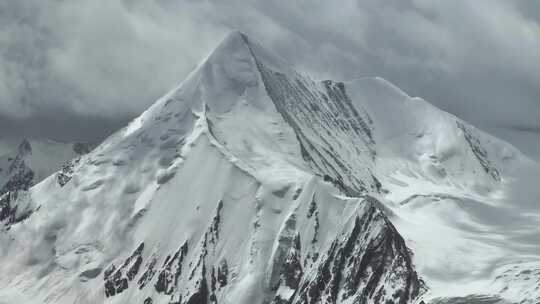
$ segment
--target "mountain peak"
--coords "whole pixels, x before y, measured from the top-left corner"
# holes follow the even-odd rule
[[[25,138],[22,141],[19,145],[17,149],[19,153],[20,154],[24,154],[28,153],[32,151],[32,147],[29,140]]]
[[[206,64],[219,63],[230,60],[233,58],[240,58],[247,59],[253,56],[252,55],[248,41],[249,41],[245,34],[237,31],[233,31],[226,36],[217,46],[211,53],[207,60],[206,59]]]
[[[21,290],[37,299],[51,299],[48,303],[65,303],[76,297],[80,303],[254,303],[286,303],[325,302],[337,304],[358,301],[368,303],[415,303],[424,290],[423,275],[428,286],[459,286],[474,273],[484,272],[482,259],[451,259],[471,247],[491,249],[497,263],[512,253],[492,244],[501,234],[490,234],[489,243],[472,243],[473,236],[484,236],[484,222],[475,220],[489,204],[469,204],[472,198],[491,202],[503,184],[499,178],[513,162],[505,146],[451,115],[405,93],[379,77],[350,82],[316,81],[302,73],[240,31],[231,32],[187,79],[123,129],[86,155],[63,165],[60,172],[30,188],[41,176],[38,165],[53,163],[40,155],[58,155],[63,150],[68,157],[85,148],[65,144],[60,150],[31,140],[32,151],[22,163],[24,177],[37,173],[34,179],[17,178],[19,189],[28,190],[19,200],[0,202],[0,216],[8,214],[9,235],[0,237],[2,275],[19,285],[0,283],[0,290]],[[465,270],[447,272],[462,263]],[[515,274],[527,274],[514,266]],[[464,243],[459,237],[471,235]],[[447,215],[455,211],[451,221]]]
[[[219,63],[231,60],[255,61],[259,63],[263,63],[267,66],[279,71],[290,71],[290,64],[288,63],[278,55],[267,49],[243,32],[237,31],[233,31],[226,35],[225,37],[212,52],[207,61],[209,63]]]
[[[248,47],[250,38],[243,32],[237,30],[233,30],[227,34],[220,44],[221,45],[238,44],[236,43],[244,44]]]

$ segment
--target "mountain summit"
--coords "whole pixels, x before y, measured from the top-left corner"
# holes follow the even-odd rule
[[[410,97],[381,78],[367,78],[349,82],[317,81],[295,69],[242,33],[233,32],[184,81],[129,124],[79,160],[17,196],[10,204],[27,213],[0,234],[0,295],[12,301],[44,303],[408,303],[454,299],[477,292],[443,294],[441,269],[448,269],[444,261],[434,266],[431,254],[422,249],[438,236],[419,237],[418,230],[432,227],[454,229],[448,236],[460,239],[457,228],[418,222],[418,217],[438,209],[438,201],[453,200],[489,198],[497,195],[514,164],[525,160],[517,150],[420,99]],[[447,278],[447,286],[459,286],[467,276]],[[446,248],[439,245],[433,252],[441,255]],[[487,299],[506,295],[487,293]],[[438,214],[431,219],[442,224]],[[504,287],[514,283],[497,281]],[[410,212],[413,205],[419,213]]]

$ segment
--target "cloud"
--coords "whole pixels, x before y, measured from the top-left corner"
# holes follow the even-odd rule
[[[518,145],[524,151],[540,151],[540,136],[537,145],[514,139],[516,129],[538,129],[540,125],[540,52],[540,13],[535,9],[535,1],[478,0],[474,1],[388,0],[345,0],[340,2],[303,0],[283,2],[261,0],[201,1],[146,0],[44,1],[21,0],[0,2],[0,117],[3,133],[18,132],[20,124],[30,135],[38,130],[47,136],[73,137],[80,133],[96,138],[101,137],[140,112],[154,100],[183,79],[187,74],[230,30],[238,29],[247,33],[297,66],[319,78],[349,79],[367,76],[382,76],[402,88],[410,94],[423,97],[436,105]],[[69,132],[43,126],[48,120],[69,126]],[[77,124],[78,118],[93,117],[86,122],[106,122],[107,127]]]
[[[133,114],[137,113],[150,102],[141,100],[155,97],[173,84],[201,59],[201,54],[208,51],[222,36],[206,30],[204,24],[199,24],[187,14],[180,11],[175,20],[171,22],[172,15],[166,13],[164,9],[152,4],[111,1],[23,1],[3,2],[1,10],[6,24],[3,42],[7,45],[2,54],[3,83],[6,88],[2,90],[3,113],[9,113],[18,117],[25,117],[43,111],[63,109],[78,114],[89,114],[116,115],[118,111]],[[190,44],[189,40],[196,37],[197,43]],[[200,29],[199,35],[194,34]]]

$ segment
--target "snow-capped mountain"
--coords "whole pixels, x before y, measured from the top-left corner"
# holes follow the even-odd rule
[[[517,167],[529,161],[514,148],[418,98],[412,98],[380,78],[366,78],[349,82],[315,81],[241,33],[232,33],[178,86],[80,160],[43,180],[11,203],[17,207],[15,216],[26,215],[0,235],[0,296],[13,302],[42,303],[416,303],[455,303],[460,300],[537,302],[540,292],[528,289],[539,281],[537,271],[527,268],[537,262],[535,254],[508,257],[510,249],[497,242],[498,231],[490,230],[483,211],[496,212]],[[515,272],[530,279],[516,279]],[[530,290],[526,293],[515,292],[516,288]]]

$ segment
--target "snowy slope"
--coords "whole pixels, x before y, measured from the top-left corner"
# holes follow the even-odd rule
[[[488,303],[490,298],[523,303],[537,303],[540,299],[539,243],[537,239],[540,209],[536,187],[530,180],[537,180],[540,175],[540,165],[526,158],[514,147],[483,132],[457,118],[434,107],[420,98],[411,98],[394,86],[380,78],[367,78],[349,82],[347,86],[350,96],[372,116],[375,125],[373,133],[378,149],[377,174],[383,185],[384,191],[382,198],[394,213],[392,220],[414,253],[417,268],[430,289],[423,299],[449,299],[455,297],[458,302],[461,296],[472,303],[481,302],[483,296]],[[522,172],[534,172],[531,176]],[[472,295],[480,295],[477,300]]]
[[[454,301],[472,294],[490,292],[482,296],[535,301],[536,293],[509,292],[517,288],[528,289],[532,280],[514,279],[535,259],[532,253],[514,269],[515,261],[504,261],[488,254],[496,248],[507,254],[502,245],[481,238],[487,230],[479,229],[474,206],[503,203],[517,166],[527,161],[517,150],[418,98],[411,98],[382,79],[372,78],[349,82],[317,81],[292,69],[290,65],[241,33],[232,33],[177,87],[87,155],[49,177],[12,202],[20,216],[24,210],[29,216],[0,234],[0,294],[12,301],[46,303],[415,303],[421,301]],[[492,290],[484,288],[493,274]],[[461,263],[480,274],[461,269]]]
[[[457,118],[434,107],[420,98],[412,98],[383,79],[367,78],[346,83],[347,90],[353,100],[370,114],[374,122],[373,135],[377,144],[376,174],[383,186],[380,199],[393,211],[391,219],[414,253],[416,268],[427,284],[428,292],[421,297],[427,302],[440,303],[487,303],[505,301],[516,303],[537,303],[540,299],[539,244],[538,240],[540,207],[535,182],[540,176],[540,166],[525,157],[514,147],[483,132]]]
[[[420,98],[412,98],[391,84],[380,78],[366,78],[346,83],[347,91],[355,102],[369,113],[374,121],[374,137],[376,142],[379,159],[384,160],[384,164],[379,164],[377,168],[385,174],[397,170],[407,170],[404,165],[426,179],[439,183],[458,185],[474,191],[489,191],[498,186],[504,170],[512,166],[512,161],[522,157],[520,152],[508,144],[478,130],[460,119],[433,106]]]

